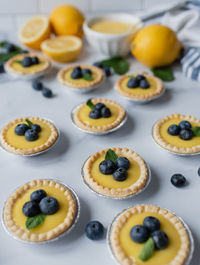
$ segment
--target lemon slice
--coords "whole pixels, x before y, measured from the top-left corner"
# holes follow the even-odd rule
[[[40,46],[43,41],[49,38],[51,33],[49,19],[45,16],[41,16],[35,16],[29,19],[25,24],[20,31],[18,36],[21,43],[33,49],[40,49]]]
[[[61,36],[50,39],[49,39],[43,42],[42,41],[41,47],[42,51],[48,56],[52,59],[58,62],[70,62],[76,59],[80,52],[82,47],[82,41],[80,38],[73,36]]]

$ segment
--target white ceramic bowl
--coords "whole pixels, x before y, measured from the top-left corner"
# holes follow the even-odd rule
[[[142,21],[137,17],[130,14],[122,13],[117,13],[115,14],[108,14],[92,18],[85,21],[83,27],[86,38],[90,45],[98,52],[106,56],[125,56],[129,53],[130,49],[130,45],[136,32],[142,27]],[[103,21],[101,20],[105,20],[121,22],[133,24],[133,28],[131,27],[129,31],[125,33],[119,34],[110,34],[97,32],[91,29],[90,26],[96,22],[99,21]]]

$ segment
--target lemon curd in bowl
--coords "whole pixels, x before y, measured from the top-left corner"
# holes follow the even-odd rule
[[[134,25],[131,23],[127,23],[119,21],[104,20],[100,20],[93,23],[90,27],[93,30],[97,32],[108,34],[121,34],[129,32],[134,29]]]

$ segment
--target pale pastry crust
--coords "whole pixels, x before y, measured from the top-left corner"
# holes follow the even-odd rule
[[[148,89],[144,90],[147,92],[146,94],[136,94],[130,93],[122,89],[121,86],[122,81],[128,77],[130,75],[124,75],[116,82],[115,87],[117,92],[121,95],[128,98],[138,100],[147,100],[155,97],[159,95],[163,92],[163,85],[162,81],[158,78],[147,74],[146,73],[142,73],[146,78],[150,78],[155,80],[156,84],[156,90],[152,92],[148,93],[148,91]],[[137,75],[139,74],[135,74],[133,75]],[[134,91],[134,87],[132,90]]]
[[[81,120],[80,121],[79,114],[80,112],[85,105],[87,103],[84,103],[78,107],[78,108],[74,114],[74,121],[78,127],[87,131],[96,132],[104,132],[112,129],[116,127],[124,120],[126,116],[126,112],[122,106],[116,102],[112,100],[107,99],[95,98],[93,99],[92,100],[93,104],[95,104],[99,102],[106,104],[104,105],[108,104],[112,105],[119,109],[119,114],[116,120],[111,123],[111,124],[100,126],[95,126],[88,124],[85,122]]]
[[[29,155],[38,153],[43,151],[47,149],[54,144],[57,139],[59,135],[57,128],[49,121],[45,119],[37,117],[26,117],[24,118],[19,118],[7,124],[0,132],[0,142],[2,146],[6,151],[19,155]],[[13,146],[12,147],[12,143],[9,143],[6,138],[6,135],[9,128],[15,124],[22,122],[25,122],[26,118],[27,119],[34,121],[37,123],[37,121],[41,121],[46,124],[48,125],[51,130],[51,134],[47,141],[43,144],[39,146],[33,148],[27,149],[20,149]]]
[[[92,176],[91,171],[93,164],[100,156],[105,155],[109,148],[107,148],[95,153],[88,159],[84,165],[83,169],[84,177],[83,175],[84,180],[93,190],[102,195],[109,196],[109,197],[124,198],[128,197],[137,193],[143,189],[147,183],[148,179],[148,169],[145,162],[138,154],[131,150],[127,148],[112,148],[112,149],[117,155],[130,157],[138,163],[140,167],[140,176],[138,180],[135,183],[128,187],[124,188],[117,188],[119,189],[110,188],[103,186],[97,182],[96,182]]]
[[[186,121],[197,123],[197,126],[199,126],[200,122],[200,120],[196,119],[194,116],[190,115],[186,115],[174,113],[161,119],[158,121],[156,123],[153,128],[153,137],[156,142],[157,143],[163,148],[169,151],[179,154],[194,154],[200,152],[200,145],[195,146],[193,147],[189,147],[187,148],[175,146],[169,143],[164,139],[161,137],[160,130],[161,126],[166,122],[174,118],[177,118],[183,120],[188,120]]]
[[[60,235],[66,231],[71,227],[74,222],[75,218],[77,214],[77,204],[75,199],[71,192],[68,188],[61,184],[55,181],[51,180],[32,180],[32,181],[23,185],[14,192],[8,199],[5,204],[3,212],[4,223],[6,227],[9,231],[12,234],[16,237],[24,241],[35,242],[41,242],[45,241],[50,240]],[[41,188],[46,185],[48,185],[56,188],[63,192],[67,199],[69,204],[68,212],[63,222],[56,227],[47,232],[41,233],[40,234],[32,233],[28,230],[24,230],[24,229],[16,225],[14,220],[12,216],[12,209],[15,203],[28,189],[36,187]]]
[[[127,256],[122,247],[120,243],[119,236],[121,230],[127,221],[129,217],[130,217],[134,214],[146,212],[150,212],[160,214],[166,218],[169,222],[171,222],[176,229],[180,237],[181,242],[181,246],[179,251],[176,256],[170,263],[164,265],[184,265],[187,259],[190,252],[190,241],[187,230],[186,229],[184,225],[178,217],[166,209],[161,208],[157,206],[145,204],[141,205],[137,205],[126,210],[119,216],[111,231],[110,238],[109,237],[111,244],[112,251],[114,255],[121,265],[137,265],[137,264],[132,257],[132,260],[131,257]],[[145,264],[148,264],[148,261],[146,261]]]
[[[75,64],[77,65],[72,65],[67,67],[60,70],[58,74],[58,79],[60,83],[66,86],[80,90],[89,89],[87,88],[93,87],[103,81],[104,75],[103,71],[100,68],[93,66],[81,64]],[[96,73],[97,75],[97,77],[93,80],[89,81],[86,83],[81,84],[77,84],[70,80],[66,80],[64,77],[66,72],[78,66],[79,66],[82,68],[87,68],[91,70],[91,71]]]
[[[5,66],[6,70],[11,73],[19,75],[29,76],[38,74],[44,72],[50,68],[51,64],[49,60],[45,57],[38,53],[29,53],[27,54],[19,54],[15,56],[8,60],[8,61]],[[21,69],[16,69],[12,67],[12,65],[13,61],[21,59],[22,59],[26,56],[28,56],[32,57],[37,56],[37,57],[45,62],[41,68],[41,64],[38,68],[31,69],[33,70],[28,73],[26,72]]]

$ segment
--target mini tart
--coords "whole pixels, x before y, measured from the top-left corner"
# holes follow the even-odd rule
[[[78,90],[82,90],[94,87],[96,85],[97,85],[103,81],[104,75],[103,71],[99,68],[98,67],[81,64],[77,64],[79,65],[72,65],[65,68],[59,71],[58,75],[58,79],[60,83],[66,86],[77,89]],[[71,78],[71,74],[74,68],[78,66],[80,66],[82,70],[86,68],[91,70],[92,72],[92,74],[93,80],[89,81],[85,80],[82,78],[77,79],[73,79]]]
[[[190,252],[190,241],[187,230],[181,220],[175,215],[166,209],[163,209],[157,206],[144,204],[145,205],[138,205],[130,208],[124,211],[116,220],[112,225],[109,239],[111,244],[111,248],[114,255],[120,264],[125,265],[140,265],[144,264],[149,265],[184,265],[187,259]],[[161,224],[161,230],[165,231],[169,238],[169,244],[167,248],[163,250],[155,251],[154,252],[153,256],[143,263],[138,257],[140,252],[144,244],[135,243],[131,238],[129,234],[132,227],[139,224],[141,224],[146,216],[153,216],[159,219]]]
[[[33,180],[30,182],[26,183],[12,193],[6,202],[4,207],[3,214],[3,218],[4,224],[9,233],[15,237],[24,241],[35,242],[41,242],[53,239],[69,229],[74,222],[77,214],[77,203],[72,193],[67,187],[60,183],[52,180]],[[25,225],[27,217],[23,215],[22,208],[24,203],[30,200],[30,194],[37,189],[44,189],[48,196],[53,196],[58,200],[59,206],[59,210],[55,214],[51,215],[47,215],[43,223],[36,227],[28,230]]]
[[[30,155],[38,153],[47,149],[55,143],[59,135],[58,132],[57,128],[49,121],[45,119],[37,117],[26,117],[24,118],[19,118],[9,123],[1,130],[0,135],[0,142],[2,146],[6,151],[19,155]],[[41,132],[38,133],[38,139],[34,141],[30,142],[25,139],[25,136],[20,136],[16,135],[14,130],[16,125],[22,123],[26,123],[25,121],[26,119],[30,120],[32,123],[36,123],[40,125],[41,127]]]
[[[169,151],[179,154],[192,154],[199,153],[200,151],[200,137],[195,136],[190,140],[182,140],[179,136],[175,136],[169,135],[167,131],[169,126],[172,124],[179,124],[182,120],[186,120],[190,122],[192,125],[192,127],[196,126],[200,126],[200,120],[196,119],[194,116],[188,115],[176,114],[172,114],[169,116],[167,116],[157,121],[153,128],[153,137],[157,144],[158,144],[163,148]]]
[[[108,149],[104,149],[94,154],[88,159],[84,165],[83,170],[83,178],[86,183],[91,189],[100,194],[106,196],[114,198],[125,198],[133,195],[137,193],[143,189],[147,183],[148,179],[148,170],[146,164],[142,158],[137,154],[133,151],[127,148],[111,148],[118,156],[123,156],[128,158],[130,162],[130,167],[127,171],[128,175],[127,179],[124,181],[118,181],[114,180],[112,175],[105,175],[100,172],[99,168],[99,164],[105,159],[105,155]]]
[[[28,53],[26,54],[20,54],[13,57],[6,63],[6,69],[8,72],[22,76],[29,76],[36,75],[42,73],[48,69],[51,65],[50,61],[45,57],[38,53]],[[24,67],[20,64],[15,62],[17,60],[23,60],[24,56],[25,58],[27,56],[34,57],[34,56],[38,57],[39,61],[39,64],[36,64],[29,67]]]
[[[129,88],[127,87],[127,83],[130,78],[129,75],[125,75],[120,78],[116,83],[115,87],[117,92],[121,95],[127,98],[135,100],[146,100],[155,98],[163,92],[163,85],[160,79],[156,77],[149,75],[145,73],[142,73],[146,78],[150,85],[150,87],[146,89],[143,89],[139,87],[133,88]],[[138,75],[136,74],[132,75],[134,76]]]
[[[84,130],[94,132],[104,132],[116,127],[122,122],[126,115],[126,113],[124,109],[121,105],[116,102],[112,100],[97,98],[95,98],[91,100],[93,104],[96,104],[100,102],[103,103],[110,109],[111,113],[111,117],[107,118],[91,119],[89,116],[91,109],[84,103],[78,107],[74,114],[74,121],[77,126]]]

